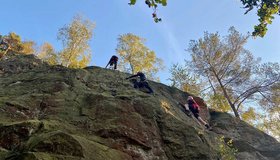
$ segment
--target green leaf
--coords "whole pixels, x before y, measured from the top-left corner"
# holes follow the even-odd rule
[[[130,5],[135,5],[136,1],[137,0],[130,0],[130,4],[129,2]]]
[[[163,6],[166,6],[167,4],[167,0],[162,0],[162,2],[161,2]]]

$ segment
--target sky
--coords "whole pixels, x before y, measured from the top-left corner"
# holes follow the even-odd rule
[[[94,30],[93,38],[90,43],[92,50],[92,58],[90,65],[105,67],[110,57],[116,53],[117,39],[119,35],[127,33],[132,33],[137,35],[146,39],[146,46],[152,50],[154,50],[159,58],[163,59],[165,66],[165,70],[159,72],[158,75],[163,83],[168,84],[167,80],[170,75],[168,70],[172,64],[177,63],[183,64],[185,59],[190,60],[190,53],[184,50],[188,48],[189,40],[197,40],[202,37],[205,31],[212,33],[218,32],[222,36],[227,35],[228,28],[233,26],[240,32],[244,34],[253,31],[253,26],[258,24],[258,18],[254,10],[245,15],[240,0],[184,0],[168,1],[167,7],[159,7],[158,14],[164,21],[156,24],[151,17],[152,11],[144,4],[144,0],[138,0],[135,6],[128,6],[129,0],[27,0],[0,0],[1,6],[0,34],[7,34],[10,32],[15,32],[21,36],[23,40],[34,40],[39,46],[45,42],[49,42],[59,51],[62,47],[61,42],[57,40],[57,35],[58,29],[69,23],[75,15],[80,14],[94,22],[96,26]],[[274,18],[273,25],[269,25],[267,35],[263,38],[250,38],[245,48],[252,52],[256,57],[261,57],[264,62],[276,62],[280,63],[280,16]]]

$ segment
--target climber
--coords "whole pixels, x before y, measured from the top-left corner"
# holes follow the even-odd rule
[[[114,55],[110,58],[110,59],[108,63],[105,68],[107,68],[108,65],[110,65],[110,67],[113,67],[115,71],[117,68],[118,57]]]
[[[146,76],[141,72],[137,72],[137,74],[131,76],[126,78],[127,79],[129,79],[135,77],[139,77],[140,79],[140,81],[135,80],[134,82],[133,80],[134,86],[134,88],[146,88],[150,91],[148,93],[152,94],[154,93],[152,89],[149,85],[147,81],[146,80]]]
[[[211,130],[211,128],[209,124],[202,119],[199,115],[200,108],[198,104],[197,104],[192,96],[188,96],[187,101],[188,101],[187,104],[184,105],[186,110],[190,110],[193,114],[195,118],[209,130]]]

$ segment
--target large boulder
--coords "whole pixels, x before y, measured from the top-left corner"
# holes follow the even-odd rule
[[[211,122],[214,129],[213,131],[218,134],[225,137],[225,141],[232,140],[234,148],[238,149],[237,158],[240,159],[261,159],[261,160],[265,159],[278,160],[280,157],[280,143],[272,137],[261,131],[251,126],[245,122],[234,118],[231,114],[224,113],[213,111],[210,112],[211,118]]]
[[[215,160],[225,156],[219,147],[223,145],[225,150],[232,150],[226,144],[228,140],[233,140],[233,146],[238,149],[237,159],[263,159],[274,160],[279,159],[279,144],[275,139],[243,122],[237,120],[229,114],[212,111],[209,112],[206,104],[202,99],[193,95],[201,107],[201,116],[213,125],[213,131],[208,131],[192,116],[187,116],[177,102],[186,103],[187,98],[190,94],[162,84],[150,81],[149,82],[156,94],[151,95],[133,88],[133,84],[124,78],[130,75],[118,71],[105,69],[98,67],[89,67],[82,69],[69,69],[62,66],[51,66],[32,55],[22,55],[12,54],[0,59],[0,159],[48,160],[53,159],[61,159],[70,160],[74,159],[97,160],[144,160],[211,159]],[[223,142],[218,140],[221,136],[225,137]]]

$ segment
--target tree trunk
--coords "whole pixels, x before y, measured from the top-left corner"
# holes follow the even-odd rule
[[[235,107],[235,106],[230,99],[229,95],[228,95],[226,90],[224,86],[221,81],[221,80],[218,76],[214,70],[213,71],[213,72],[218,81],[219,84],[222,89],[224,95],[230,105],[230,106],[232,109],[236,118],[240,119],[240,117],[239,113],[238,113],[236,108]]]
[[[230,106],[232,109],[234,113],[235,117],[237,117],[239,120],[240,118],[239,112],[238,114],[236,107],[235,109],[235,106],[231,101],[229,96],[228,95],[226,90],[222,84],[219,78],[218,81],[223,91],[224,95],[225,96],[227,100],[230,105]]]
[[[211,81],[209,76],[207,76],[209,82],[212,89],[214,93],[214,95],[218,94],[216,92],[216,90],[213,85]]]

